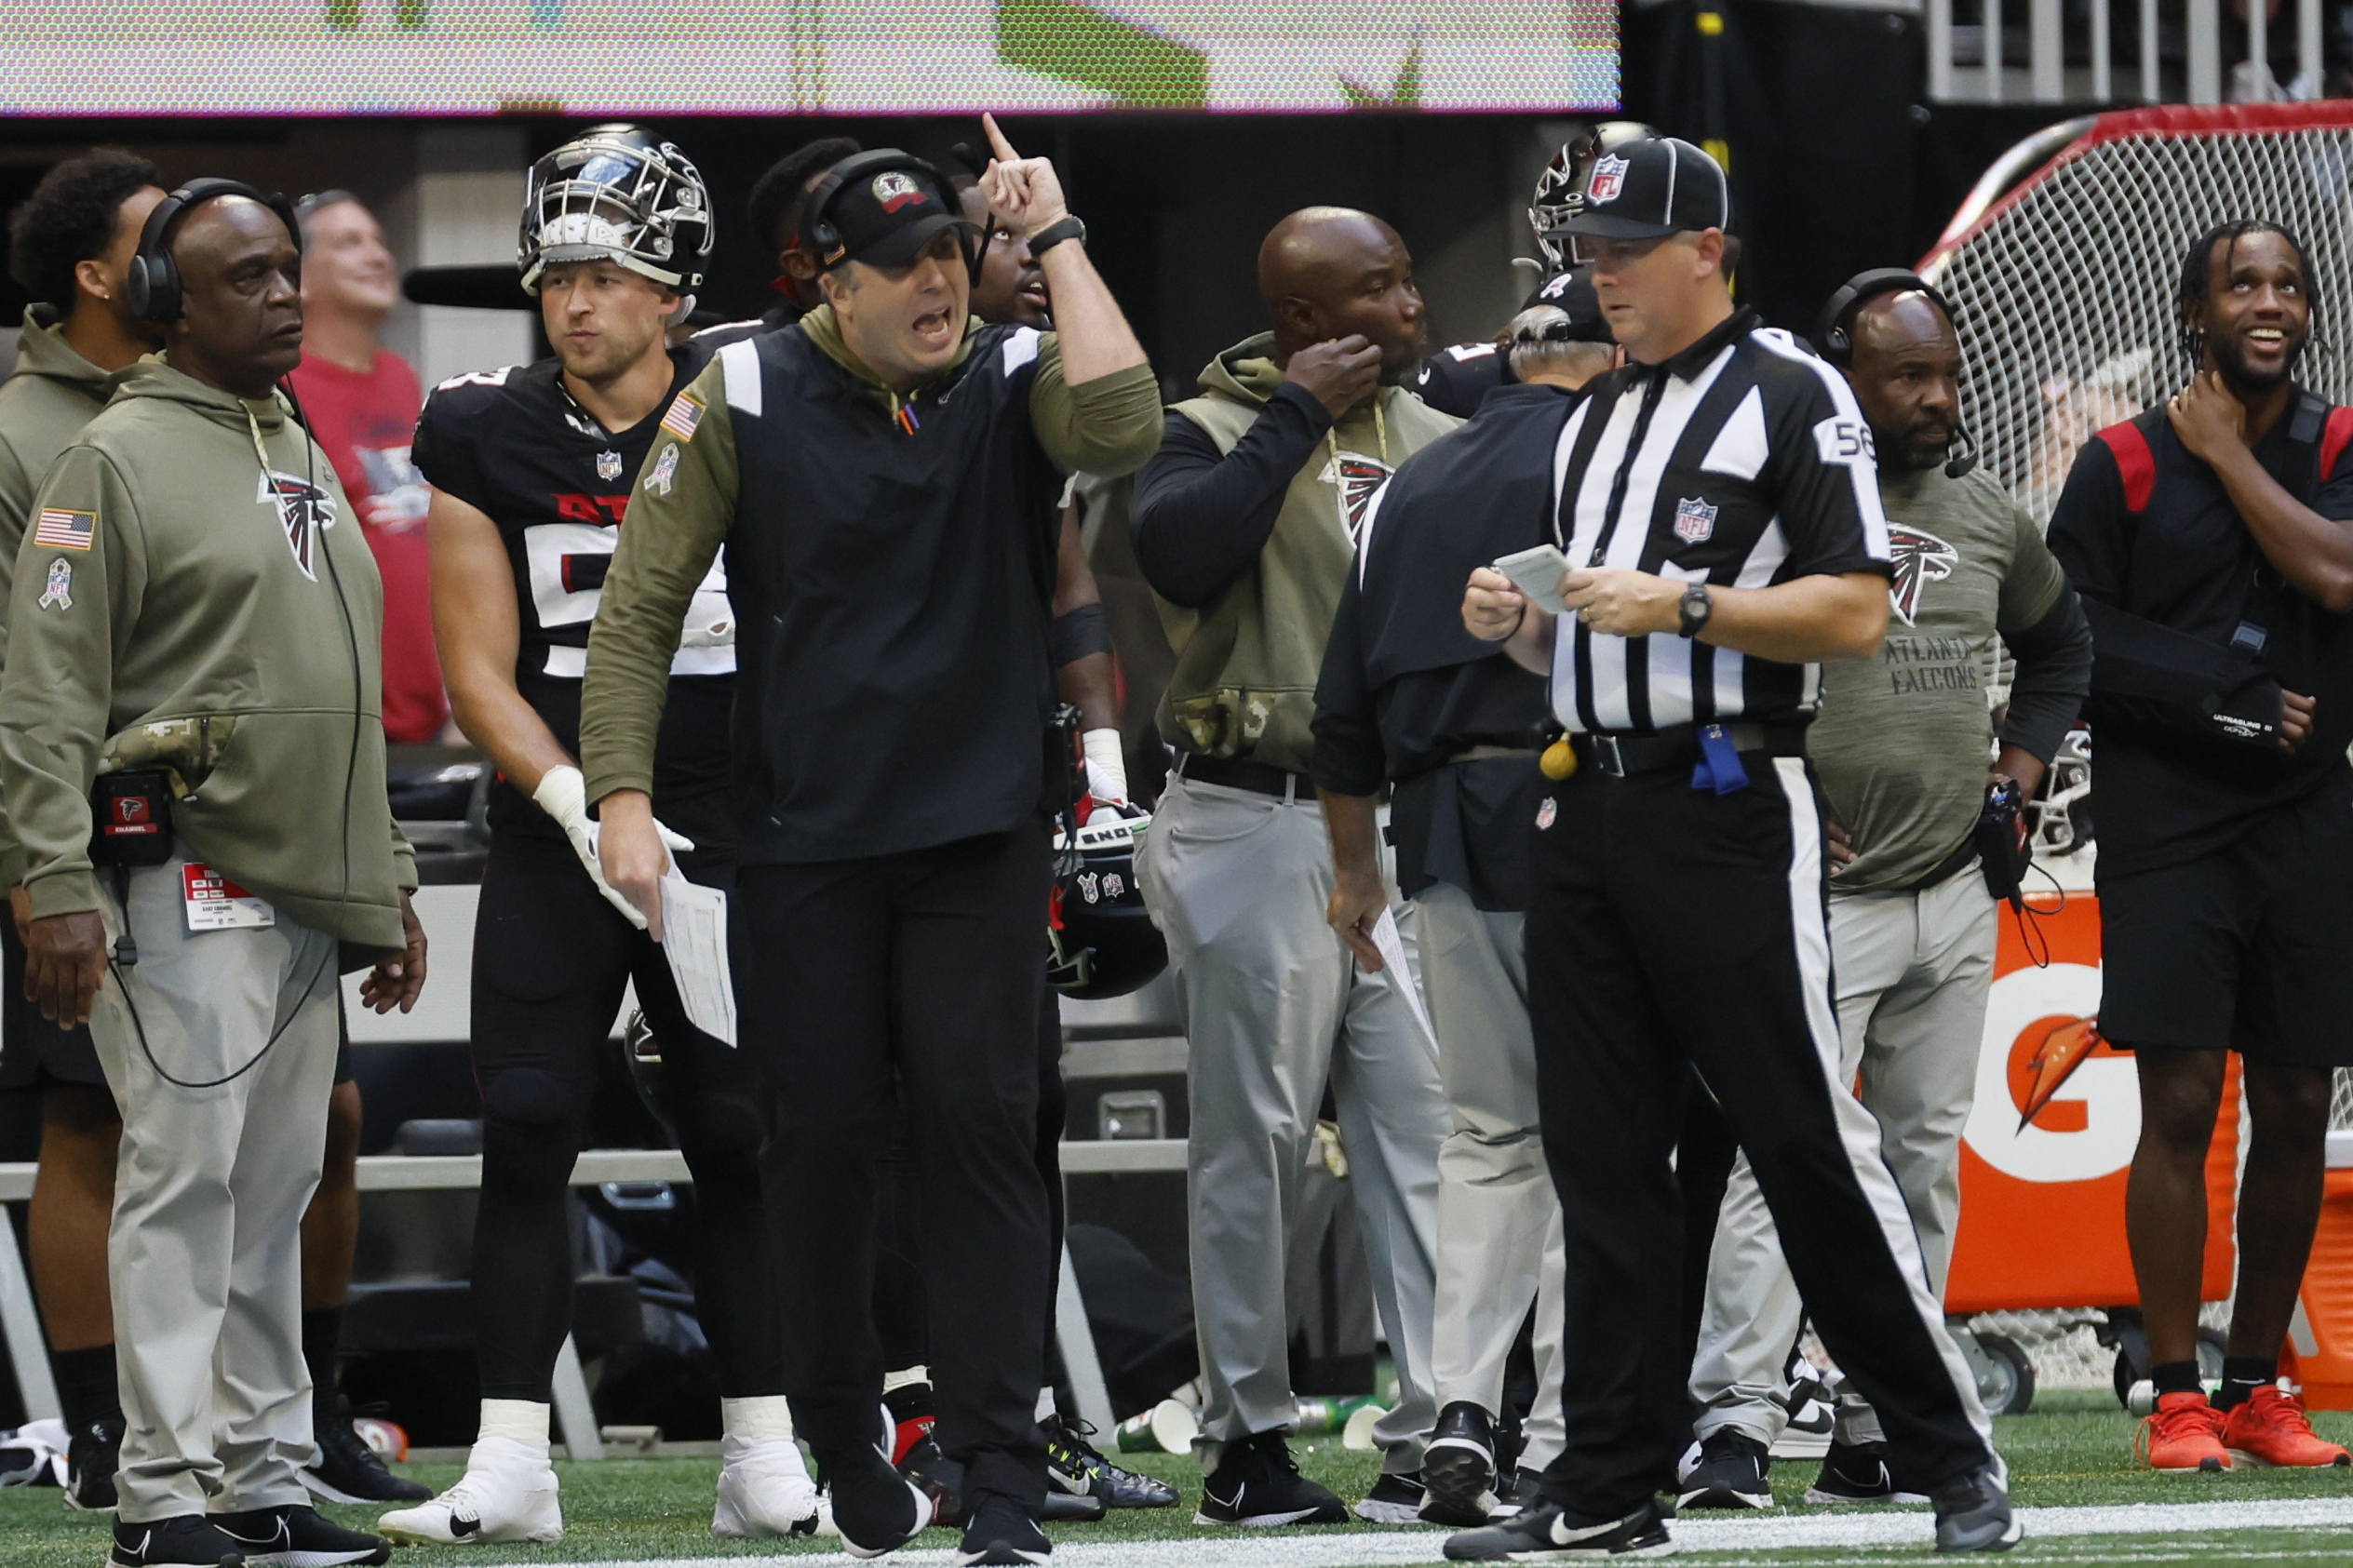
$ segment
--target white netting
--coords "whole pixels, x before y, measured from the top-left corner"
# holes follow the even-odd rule
[[[1968,371],[1963,409],[1986,467],[2010,487],[2039,521],[2047,521],[2076,450],[2100,428],[2130,417],[2180,387],[2188,372],[2177,343],[2174,303],[2184,254],[2194,238],[2221,221],[2253,217],[2281,223],[2304,242],[2312,267],[2317,331],[2298,368],[2299,380],[2335,401],[2353,400],[2353,101],[2269,108],[2167,109],[2108,115],[1992,212],[1972,233],[1929,262],[1930,275],[1955,304]]]

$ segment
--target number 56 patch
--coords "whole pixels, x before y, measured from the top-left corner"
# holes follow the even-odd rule
[[[1817,422],[1811,429],[1822,463],[1856,466],[1876,462],[1876,454],[1871,432],[1867,424],[1860,420],[1834,416]]]

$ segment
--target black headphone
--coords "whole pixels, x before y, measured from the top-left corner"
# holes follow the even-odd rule
[[[1857,274],[1832,295],[1817,320],[1812,341],[1824,358],[1844,369],[1851,363],[1853,344],[1847,322],[1862,303],[1885,293],[1916,291],[1923,294],[1940,309],[1957,332],[1958,313],[1939,289],[1914,272],[1901,268],[1876,268]],[[1967,475],[1979,461],[1972,436],[1956,416],[1944,475],[1955,480]]]
[[[171,192],[149,215],[127,275],[127,302],[135,318],[155,325],[168,325],[181,318],[182,300],[182,280],[165,237],[169,227],[187,210],[207,201],[231,195],[248,197],[272,209],[284,222],[299,252],[303,245],[302,226],[294,206],[283,194],[266,193],[239,181],[217,178],[195,180]]]
[[[830,269],[843,260],[847,247],[827,214],[831,204],[851,181],[890,169],[906,169],[924,175],[937,190],[946,190],[947,184],[933,163],[897,149],[885,148],[856,154],[835,165],[813,189],[803,202],[802,230],[822,269]]]

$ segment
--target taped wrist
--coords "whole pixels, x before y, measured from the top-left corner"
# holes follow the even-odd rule
[[[1050,630],[1050,645],[1053,661],[1057,669],[1095,653],[1110,654],[1114,650],[1103,607],[1098,603],[1081,606],[1053,620]]]

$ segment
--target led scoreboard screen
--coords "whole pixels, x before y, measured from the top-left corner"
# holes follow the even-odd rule
[[[840,113],[1089,110],[1338,111],[1351,109],[1566,112],[1614,108],[1619,91],[1615,0],[12,0],[0,42],[0,114]]]

